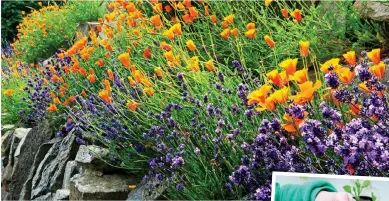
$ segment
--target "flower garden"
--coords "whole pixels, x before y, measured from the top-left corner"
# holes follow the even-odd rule
[[[354,8],[351,1],[332,2],[334,9],[326,9],[324,5],[301,1],[193,1],[120,1],[103,3],[70,1],[59,5],[47,5],[24,15],[14,42],[2,44],[2,113],[6,113],[1,122],[34,125],[47,119],[61,138],[73,133],[78,144],[100,146],[109,150],[111,157],[105,163],[123,169],[130,174],[144,175],[143,182],[151,192],[156,187],[155,182],[167,187],[162,196],[166,199],[190,200],[241,199],[270,200],[272,171],[389,177],[389,110],[387,90],[388,80],[386,70],[389,64],[386,39],[378,23],[361,19],[359,11]],[[77,33],[76,27],[79,22],[94,21],[98,22],[85,33]]]

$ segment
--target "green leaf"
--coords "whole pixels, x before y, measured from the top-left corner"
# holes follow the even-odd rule
[[[344,190],[349,193],[353,193],[351,191],[351,186],[349,185],[347,185],[343,187]]]
[[[373,201],[376,201],[377,197],[375,196],[373,192],[372,191],[371,196]]]
[[[367,180],[363,182],[363,184],[362,188],[365,188],[369,186],[371,182]]]

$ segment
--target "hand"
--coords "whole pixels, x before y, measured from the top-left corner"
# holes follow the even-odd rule
[[[355,201],[354,199],[350,197],[347,193],[343,192],[333,192],[321,191],[321,193],[320,191],[316,197],[315,201]]]

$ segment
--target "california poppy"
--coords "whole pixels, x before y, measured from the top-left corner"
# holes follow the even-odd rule
[[[224,29],[220,34],[222,38],[227,39],[228,38],[230,33],[230,29],[226,28],[228,29]]]
[[[71,96],[67,99],[71,102],[74,102],[75,100],[75,96]]]
[[[104,59],[101,59],[97,60],[95,64],[101,67],[104,65]]]
[[[298,58],[294,58],[296,59],[287,59],[282,61],[279,65],[281,67],[286,71],[287,75],[293,75],[296,71],[297,64],[298,62]]]
[[[380,59],[380,49],[373,49],[373,50],[367,53],[368,58],[375,64],[377,65],[379,64],[381,60]]]
[[[253,23],[248,23],[246,26],[247,30],[255,29],[255,24]]]
[[[283,71],[280,73],[279,74],[278,70],[274,70],[270,72],[265,75],[271,80],[271,82],[277,86],[282,87],[286,85],[288,81],[288,79],[287,75],[285,71]]]
[[[143,56],[143,57],[148,58],[150,58],[152,54],[149,47],[148,46],[144,49]]]
[[[187,69],[197,72],[200,70],[199,64],[199,60],[197,56],[193,56],[193,57],[189,59],[187,67]]]
[[[355,75],[355,72],[350,70],[350,68],[340,68],[337,72],[340,80],[344,83],[346,84],[350,84],[352,81]]]
[[[374,74],[374,75],[380,79],[383,79],[385,75],[386,66],[385,63],[381,62],[380,63],[371,67],[370,67],[369,71]]]
[[[263,84],[259,89],[252,92],[247,96],[248,100],[248,105],[251,105],[255,103],[264,103],[266,99],[269,92],[272,88],[270,85],[266,84]]]
[[[175,39],[174,38],[174,32],[173,31],[169,29],[170,30],[167,30],[162,34],[171,40]]]
[[[128,100],[127,102],[127,106],[131,111],[135,111],[139,106],[139,103],[134,100],[130,99],[132,100]]]
[[[300,55],[304,57],[307,57],[309,54],[309,42],[307,41],[301,41],[299,42],[300,50]]]
[[[300,84],[301,84],[307,81],[308,71],[308,69],[306,68],[299,70],[294,73],[293,75],[289,75],[289,79],[292,80],[293,80],[299,83]]]
[[[277,90],[269,96],[271,97],[271,98],[275,103],[284,104],[287,102],[289,94],[289,89],[288,87],[284,87],[284,88]]]
[[[50,112],[54,112],[57,111],[57,106],[54,104],[50,104],[50,106],[46,109]]]
[[[109,91],[107,90],[103,90],[99,92],[99,97],[106,103],[110,103],[111,101],[111,99],[109,95]]]
[[[196,48],[195,44],[194,44],[193,40],[190,40],[186,41],[186,44],[188,48],[190,51],[194,51]]]
[[[216,15],[211,15],[210,18],[212,22],[212,23],[216,23],[217,22],[217,18]]]
[[[206,70],[213,71],[214,71],[214,61],[212,60],[208,60],[210,61],[205,62],[205,67],[208,69]]]
[[[315,85],[314,83],[310,81],[303,83],[298,85],[300,90],[300,92],[296,95],[292,96],[291,99],[293,99],[296,104],[303,105],[305,102],[310,101],[312,100],[314,93],[317,90],[321,87],[321,83],[320,81],[316,81]]]
[[[224,22],[225,21],[230,24],[232,24],[234,20],[234,14],[232,14],[227,16],[224,18]]]
[[[128,76],[128,80],[130,85],[133,86],[137,85],[136,84],[136,83],[131,76]]]
[[[320,70],[321,71],[327,74],[327,73],[332,72],[336,72],[340,67],[339,63],[340,59],[338,58],[334,58],[332,59],[331,59],[325,62],[325,63],[321,65]]]
[[[230,32],[233,36],[237,36],[239,32],[237,28],[233,28]]]
[[[355,51],[350,51],[345,54],[343,54],[343,55],[346,60],[350,65],[354,65],[356,64],[356,60]]]
[[[299,22],[303,21],[301,20],[303,19],[301,15],[301,11],[299,9],[295,9],[291,14],[291,16]]]
[[[4,93],[7,97],[11,97],[13,92],[12,90],[8,89],[9,90],[5,90]]]
[[[92,83],[94,83],[96,80],[96,78],[94,74],[91,74],[87,76],[87,79]]]
[[[245,32],[245,36],[251,39],[253,39],[255,36],[255,29],[251,29]]]
[[[288,18],[289,17],[289,13],[288,13],[287,9],[283,8],[284,9],[281,9],[282,14],[284,18]]]
[[[150,20],[153,25],[157,26],[161,26],[162,25],[162,21],[160,15],[156,15],[151,17],[150,16]]]
[[[266,41],[270,48],[273,48],[275,46],[275,42],[269,37],[271,36],[265,35],[264,38],[265,42]]]
[[[269,7],[272,1],[273,0],[265,0],[265,6],[268,7]]]
[[[157,76],[162,77],[163,73],[162,69],[159,67],[155,67],[154,69],[154,73],[155,72]]]
[[[145,86],[144,91],[148,96],[153,96],[154,94],[154,90],[150,87],[146,87]]]

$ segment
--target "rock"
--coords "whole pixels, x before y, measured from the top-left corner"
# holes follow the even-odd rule
[[[2,134],[10,130],[15,128],[15,125],[9,124],[5,124],[7,125],[2,125],[1,128],[1,134],[4,135]]]
[[[110,157],[110,153],[108,149],[93,145],[81,145],[75,159],[79,164],[80,167],[80,171],[84,171],[82,170],[86,169],[82,167],[88,167],[87,171],[91,173],[92,169],[96,170],[95,174],[101,174],[102,172],[107,173],[111,172],[112,173],[118,173],[123,172],[123,169],[117,168],[109,165],[105,162],[103,161],[109,161],[113,160]]]
[[[69,189],[70,181],[71,177],[75,175],[78,171],[77,162],[75,161],[68,161],[65,168],[64,177],[62,187],[64,189]]]
[[[129,192],[128,185],[137,182],[138,180],[128,176],[122,175],[108,175],[98,176],[91,174],[77,174],[71,178],[70,187],[70,192],[69,199],[72,200],[125,200]]]
[[[9,194],[7,197],[8,200],[18,200],[19,196],[24,184],[28,178],[35,156],[41,144],[49,140],[54,134],[50,127],[49,123],[47,121],[43,121],[35,127],[30,130],[25,136],[23,143],[19,148],[19,154],[11,164],[14,170],[9,184]],[[16,128],[13,139],[16,139],[20,133],[17,133]],[[12,158],[11,156],[10,162]]]
[[[1,145],[2,167],[7,165],[8,164],[11,145],[12,144],[13,132],[15,131],[11,130],[9,132],[8,130],[5,134],[1,136]]]
[[[20,194],[19,199],[28,200],[30,199],[31,195],[32,180],[34,175],[35,175],[36,170],[41,162],[44,158],[52,146],[56,143],[60,142],[63,139],[59,137],[57,137],[41,145],[36,155],[35,156],[33,164],[28,177],[26,181],[23,185],[23,187]]]
[[[69,196],[70,192],[69,189],[59,189],[59,191],[58,189],[53,197],[53,201],[64,200],[69,200]]]
[[[147,183],[136,186],[136,188],[132,190],[131,191],[126,200],[158,200],[163,193],[167,188],[167,186],[160,182],[156,180],[149,180]],[[150,185],[148,184],[152,184],[154,187],[152,191],[148,189],[147,190],[147,185]]]
[[[75,135],[71,133],[64,138],[60,141],[54,144],[47,153],[44,158],[39,165],[33,178],[32,181],[31,199],[34,199],[38,197],[46,194],[49,192],[53,192],[58,189],[62,188],[63,181],[64,175],[65,167],[68,161],[74,158],[77,152],[78,145],[75,141]]]
[[[76,35],[73,41],[75,42],[79,40],[83,37],[89,37],[89,32],[92,28],[93,29],[97,32],[95,33],[100,33],[95,30],[97,30],[96,26],[100,24],[99,22],[82,22],[84,23],[79,23],[76,28],[77,30],[80,34]]]
[[[53,200],[53,194],[52,193],[48,193],[46,194],[41,196],[34,199],[32,200],[36,200],[49,201]]]
[[[14,136],[20,138],[21,138],[21,140],[18,145],[15,151],[14,156],[14,157],[18,157],[20,154],[21,149],[24,144],[25,140],[27,136],[27,133],[32,129],[30,128],[17,128],[16,130],[15,128]]]
[[[376,21],[385,22],[389,22],[389,2],[381,1],[370,1],[356,0],[354,4],[355,9],[359,10],[361,15],[361,18],[367,19],[371,19]]]

